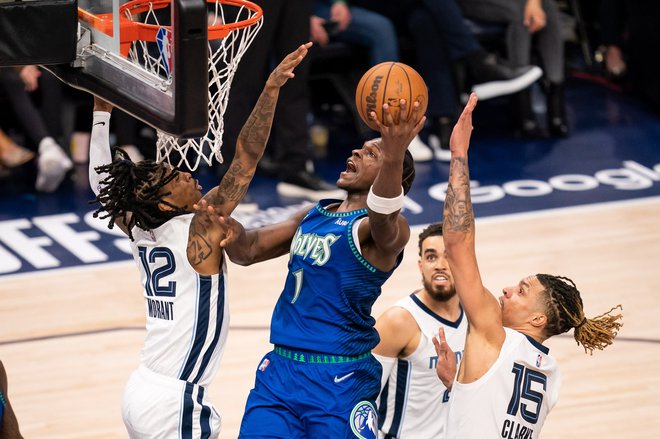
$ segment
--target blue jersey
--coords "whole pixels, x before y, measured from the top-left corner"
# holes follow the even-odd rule
[[[374,327],[375,320],[371,315],[372,306],[381,292],[381,287],[401,261],[401,253],[394,268],[387,272],[379,271],[361,256],[357,234],[359,219],[367,216],[367,208],[348,212],[330,212],[324,206],[339,202],[336,200],[322,200],[310,210],[299,226],[291,244],[287,279],[274,311],[271,323],[271,344],[323,353],[354,356],[370,351],[379,343],[379,336]]]

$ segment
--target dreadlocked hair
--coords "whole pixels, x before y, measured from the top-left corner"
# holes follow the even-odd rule
[[[422,257],[422,248],[424,240],[431,236],[442,236],[443,232],[443,227],[442,223],[433,223],[427,227],[420,233],[418,243],[418,248],[419,256]]]
[[[100,174],[105,173],[109,174],[100,182],[101,188],[97,197],[92,203],[99,202],[100,206],[92,215],[101,219],[109,218],[108,227],[112,229],[116,220],[121,220],[128,230],[129,239],[133,240],[132,227],[137,226],[144,230],[150,230],[158,227],[172,218],[187,211],[164,200],[172,192],[161,192],[162,188],[177,176],[179,171],[175,169],[168,173],[168,169],[164,164],[151,160],[144,160],[137,163],[132,162],[127,154],[119,148],[113,148],[113,161],[109,164],[96,167],[95,171]],[[173,209],[166,211],[159,208],[161,203]]]
[[[621,305],[617,305],[605,313],[590,319],[585,317],[580,293],[575,284],[570,278],[545,274],[536,274],[537,278],[543,286],[546,302],[547,323],[545,329],[547,337],[567,332],[574,327],[574,337],[578,345],[582,345],[586,352],[593,354],[594,349],[601,350],[613,343],[615,337],[623,324],[620,320],[623,314],[611,314],[615,309],[622,309]]]

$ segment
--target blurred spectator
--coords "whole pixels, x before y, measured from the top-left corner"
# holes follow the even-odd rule
[[[394,26],[388,18],[370,10],[355,6],[349,7],[344,1],[328,0],[315,0],[314,13],[310,21],[310,30],[312,41],[320,46],[324,46],[331,41],[338,41],[353,45],[364,46],[369,52],[369,66],[373,66],[383,62],[392,61],[399,61],[399,48],[397,36]],[[415,161],[427,161],[433,158],[432,152],[417,134],[408,148]]]
[[[18,69],[9,67],[0,68],[0,84],[5,102],[4,109],[10,111],[10,116],[16,120],[26,141],[26,146],[38,153],[37,162],[37,176],[35,184],[37,191],[49,193],[55,191],[59,186],[67,173],[73,166],[72,161],[56,141],[47,126],[46,122],[30,97],[30,93],[41,87],[40,78],[42,73],[36,66],[27,66]],[[61,111],[50,115],[51,121],[56,120],[60,117]]]
[[[602,47],[603,64],[605,69],[606,75],[615,80],[620,80],[625,74],[627,69],[624,54],[625,37],[623,36],[627,33],[628,13],[628,8],[623,0],[601,0],[599,6],[600,36],[600,43]]]
[[[384,16],[369,10],[355,6],[348,6],[344,1],[328,0],[315,0],[313,15],[310,22],[312,41],[321,46],[325,45],[330,41],[337,41],[364,46],[369,52],[369,62],[371,66],[388,61],[395,61],[399,59],[399,53],[397,36],[392,22]]]
[[[18,145],[0,129],[0,170],[16,167],[26,163],[30,160],[34,158],[34,153]]]
[[[465,66],[470,79],[471,87],[482,100],[516,92],[530,86],[542,73],[537,67],[523,66],[513,68],[492,54],[487,53],[466,25],[455,0],[409,0],[397,2],[384,2],[377,0],[356,0],[352,3],[383,13],[392,19],[399,29],[408,29],[409,36],[413,40],[416,58],[413,67],[417,68],[425,80],[429,89],[429,103],[427,114],[430,121],[429,132],[429,143],[434,147],[436,158],[442,160],[449,160],[450,155],[448,146],[450,134],[459,112],[459,95],[462,90],[457,86],[453,73],[455,65]]]
[[[569,133],[566,115],[564,84],[564,45],[560,29],[560,18],[557,3],[553,0],[457,0],[466,17],[487,22],[501,23],[506,25],[506,46],[508,61],[514,66],[526,66],[531,62],[532,37],[535,36],[536,47],[539,53],[544,71],[544,77],[548,83],[547,92],[547,105],[548,127],[550,134],[557,137],[566,137]],[[515,111],[518,121],[518,128],[524,136],[535,137],[543,135],[533,110],[530,90],[528,89],[516,95]]]
[[[297,47],[310,40],[310,22],[313,0],[254,0],[263,8],[264,24],[240,62],[231,87],[228,106],[224,118],[223,156],[225,164],[231,163],[238,135],[258,97],[260,91],[266,80],[270,62],[275,59],[281,59]],[[281,90],[275,116],[271,144],[265,152],[272,155],[261,159],[262,166],[271,159],[272,169],[279,177],[277,188],[279,195],[308,198],[314,200],[321,198],[343,196],[343,191],[339,191],[335,186],[324,181],[312,170],[312,150],[308,133],[307,119],[309,111],[308,93],[309,59],[305,59],[298,67],[293,78]]]

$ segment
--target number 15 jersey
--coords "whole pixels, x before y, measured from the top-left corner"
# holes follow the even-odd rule
[[[549,412],[557,402],[561,378],[556,361],[549,354],[549,349],[526,335],[509,328],[505,328],[506,337],[496,361],[484,375],[474,382],[465,384],[455,381],[451,392],[447,427],[445,439],[478,439],[501,438],[534,439],[538,438],[544,422]]]

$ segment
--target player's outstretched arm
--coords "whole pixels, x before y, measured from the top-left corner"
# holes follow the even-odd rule
[[[113,107],[112,105],[98,97],[94,96],[93,121],[91,130],[89,160],[89,178],[90,186],[95,195],[99,195],[100,189],[99,184],[106,174],[101,175],[95,171],[97,167],[111,163],[112,159],[111,150],[109,140],[110,122],[110,118]]]
[[[90,139],[89,166],[88,170],[90,187],[96,196],[100,194],[101,182],[109,175],[106,173],[100,173],[96,171],[98,167],[110,164],[113,161],[109,138],[111,113],[114,105],[94,95],[93,120]],[[113,223],[128,235],[128,229],[124,224],[126,218],[119,218]]]
[[[263,154],[269,137],[280,89],[294,75],[293,71],[307,55],[311,43],[305,43],[285,57],[270,75],[254,108],[238,136],[235,155],[219,185],[208,192],[203,199],[221,215],[229,217],[244,196],[253,177],[259,160]],[[225,237],[222,228],[215,227],[215,221],[205,213],[197,211],[192,219],[189,231],[187,250],[188,260],[199,274],[214,274],[219,271],[223,255],[220,243]]]
[[[386,203],[398,198],[403,198],[402,183],[402,172],[405,153],[411,141],[423,128],[426,118],[419,111],[419,103],[415,102],[411,115],[406,117],[408,104],[405,100],[401,100],[398,120],[394,119],[388,104],[383,105],[383,113],[385,120],[385,124],[381,124],[373,111],[370,116],[381,134],[380,153],[381,168],[371,188],[367,203],[369,210],[369,219],[360,225],[360,240],[364,242],[363,235],[366,228],[373,245],[374,251],[365,254],[366,259],[380,269],[387,270],[391,269],[397,256],[408,241],[410,233],[409,225],[398,209],[392,212],[384,206],[377,207],[373,200]]]
[[[285,221],[275,224],[248,230],[236,235],[236,239],[231,243],[226,245],[225,249],[231,261],[239,265],[246,266],[256,263],[276,258],[285,254],[289,253],[291,242],[301,221],[308,212],[310,208],[304,208],[293,215]]]
[[[215,227],[221,230],[224,237],[219,243],[220,247],[224,248],[231,261],[239,265],[245,266],[275,258],[288,253],[292,239],[300,223],[309,210],[308,206],[295,213],[285,221],[275,224],[254,229],[247,230],[236,220],[218,213],[213,206],[209,205],[204,199],[194,206],[196,212],[204,213],[207,220],[212,221]]]
[[[499,304],[493,295],[483,286],[477,263],[475,248],[475,227],[474,214],[470,197],[470,182],[468,164],[468,150],[472,128],[472,114],[477,102],[477,96],[473,93],[454,128],[450,140],[451,156],[448,187],[444,205],[443,238],[457,293],[470,323],[470,334],[478,333],[495,342],[503,342],[504,335]]]
[[[269,136],[281,87],[290,79],[294,77],[294,69],[303,61],[313,43],[309,42],[300,46],[293,52],[286,56],[282,62],[271,73],[261,94],[253,110],[238,136],[235,155],[219,186],[213,189],[204,197],[208,203],[218,209],[225,215],[230,215],[246,193],[250,182],[254,175],[258,163],[264,152]]]

